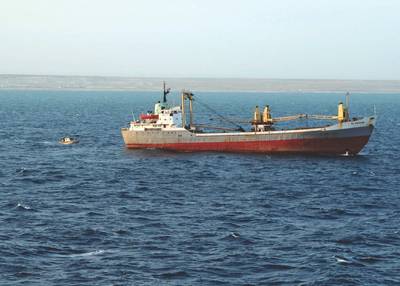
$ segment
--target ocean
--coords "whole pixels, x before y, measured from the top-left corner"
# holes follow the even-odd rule
[[[152,150],[126,150],[119,131],[136,115],[151,109],[162,94],[156,92],[78,91],[22,91],[0,90],[0,285],[400,285],[400,94],[351,94],[350,111],[353,116],[373,115],[375,105],[378,118],[376,127],[370,141],[358,156],[322,156],[204,153],[181,153]],[[268,104],[274,117],[301,113],[320,114],[336,114],[338,101],[344,101],[344,95],[333,93],[283,93],[197,92],[194,96],[227,117],[251,118],[254,106]],[[218,123],[216,118],[195,103],[195,120]],[[65,135],[78,136],[80,144],[68,146],[58,144],[58,140]],[[178,93],[170,95],[170,102],[179,103]]]

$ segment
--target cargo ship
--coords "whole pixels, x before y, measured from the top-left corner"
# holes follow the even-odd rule
[[[167,95],[171,90],[166,88],[164,82],[164,89],[162,100],[156,103],[153,111],[141,114],[138,120],[131,121],[128,127],[120,129],[126,148],[138,148],[161,149],[188,152],[206,151],[217,152],[246,152],[271,154],[279,153],[320,154],[345,155],[357,155],[367,143],[373,131],[377,115],[359,118],[350,118],[349,113],[348,93],[346,97],[346,104],[339,102],[336,115],[318,115],[300,114],[282,117],[272,117],[270,108],[267,104],[262,111],[256,106],[251,120],[245,121],[250,125],[247,130],[237,124],[230,119],[225,119],[238,127],[230,128],[200,124],[195,124],[193,109],[194,93],[184,90],[181,94],[181,105],[171,107],[167,101]],[[331,123],[314,127],[299,127],[291,129],[278,128],[279,123],[298,119],[327,120]],[[223,115],[218,115],[223,119]]]

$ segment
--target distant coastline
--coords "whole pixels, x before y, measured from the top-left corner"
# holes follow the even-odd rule
[[[346,80],[308,79],[261,79],[239,78],[150,78],[128,77],[82,76],[66,76],[44,75],[10,75],[4,74],[0,76],[0,90],[64,90],[129,91],[159,91],[162,87],[162,82],[164,79],[173,90],[189,89],[195,91],[236,92],[297,92],[301,93],[310,92],[344,92],[367,93],[400,93],[400,80]]]

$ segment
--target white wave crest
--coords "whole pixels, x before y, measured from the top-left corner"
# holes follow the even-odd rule
[[[31,210],[31,207],[30,206],[19,203],[18,203],[16,207],[18,208],[22,208],[26,210]]]
[[[346,264],[350,263],[350,261],[345,259],[345,258],[337,256],[334,256],[334,257],[338,263],[342,263]]]
[[[240,236],[240,234],[233,232],[231,232],[230,236],[234,238],[239,238]]]
[[[71,257],[85,257],[99,255],[103,254],[106,251],[102,250],[96,250],[94,251],[89,252],[85,253],[77,254],[68,255]]]

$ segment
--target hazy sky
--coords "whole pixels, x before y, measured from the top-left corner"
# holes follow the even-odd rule
[[[242,77],[275,78],[400,79],[400,0],[197,0],[0,0],[0,74],[38,74],[97,75],[155,77]]]

